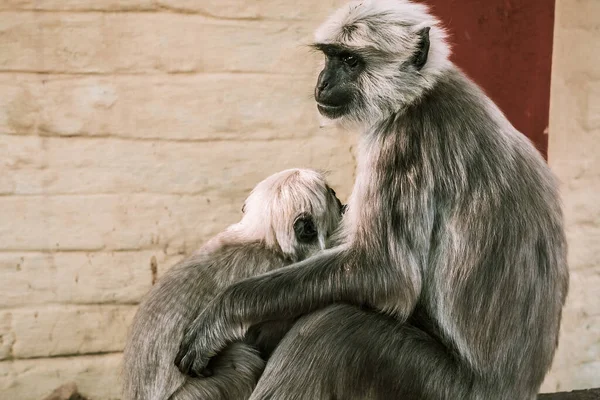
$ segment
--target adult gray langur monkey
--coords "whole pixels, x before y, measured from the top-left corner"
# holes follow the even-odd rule
[[[215,295],[235,281],[272,270],[306,258],[328,245],[329,236],[337,227],[341,218],[341,203],[322,175],[312,170],[293,169],[280,172],[269,177],[256,186],[245,202],[243,219],[212,239],[190,258],[171,268],[152,289],[142,303],[134,319],[124,353],[124,398],[130,400],[241,400],[249,397],[264,367],[264,361],[293,322],[277,319],[251,327],[245,338],[224,348],[209,366],[210,377],[199,379],[181,374],[173,363],[186,326],[196,317],[198,310],[205,308]]]
[[[230,286],[195,320],[186,333],[175,362],[184,373],[200,373],[212,355],[243,336],[249,326],[278,317],[290,318],[305,315],[283,339],[269,360],[251,399],[404,399],[517,400],[534,398],[552,361],[557,343],[562,309],[569,284],[562,213],[554,177],[534,146],[511,125],[494,103],[450,61],[444,30],[424,5],[407,1],[363,1],[353,2],[337,11],[317,30],[315,47],[325,54],[325,63],[314,92],[320,114],[347,127],[361,129],[357,177],[341,229],[341,244],[304,261]]]

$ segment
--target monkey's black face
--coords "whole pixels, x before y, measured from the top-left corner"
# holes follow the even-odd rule
[[[318,44],[314,46],[319,50],[323,52],[326,58],[326,63],[324,68],[319,75],[315,90],[315,99],[320,113],[324,116],[333,119],[338,118],[348,113],[358,94],[355,83],[361,73],[363,72],[365,65],[363,58],[358,54],[338,45],[324,44]]]

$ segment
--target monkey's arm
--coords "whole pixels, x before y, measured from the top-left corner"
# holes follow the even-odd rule
[[[373,257],[366,257],[345,246],[325,251],[300,263],[259,276],[243,280],[231,286],[215,298],[211,304],[201,313],[187,330],[175,362],[182,373],[200,375],[208,360],[229,343],[242,338],[249,326],[269,320],[295,317],[337,302],[344,302],[372,307],[394,313],[400,318],[406,318],[414,307],[418,294],[417,283],[407,281],[413,279],[401,273],[390,265],[374,265]],[[402,309],[391,305],[402,304]]]

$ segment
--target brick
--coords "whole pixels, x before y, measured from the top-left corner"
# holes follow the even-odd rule
[[[247,1],[231,0],[205,0],[200,2],[193,0],[157,0],[158,4],[168,7],[193,12],[199,12],[216,17],[225,18],[253,18],[257,19],[268,18],[303,19],[314,21],[320,21],[335,10],[338,7],[346,2],[342,0],[314,0],[292,3],[286,0]]]
[[[589,129],[600,129],[600,80],[595,82],[589,83],[586,92],[587,92],[586,101],[585,117],[586,127]],[[600,34],[599,37],[600,40]]]
[[[572,368],[573,364],[580,364],[593,362],[600,359],[600,313],[596,310],[595,315],[591,308],[586,306],[582,307],[577,303],[582,300],[570,298],[565,309],[564,333],[561,337],[557,354],[557,359],[564,359],[568,361],[563,363],[563,369]],[[594,289],[591,285],[581,284],[577,282],[578,293],[587,289],[590,293],[586,296],[592,296]],[[578,297],[578,295],[571,293],[569,297]],[[597,303],[597,301],[593,301],[590,305]]]
[[[565,198],[567,209],[571,208],[570,212],[585,214],[583,218],[588,218],[589,207],[595,207],[591,203],[596,203],[592,197],[586,195],[590,189],[600,178],[597,155],[600,151],[600,143],[598,139],[599,129],[595,127],[596,119],[597,104],[600,100],[597,81],[588,82],[588,78],[580,77],[569,81],[560,77],[568,72],[555,71],[556,77],[553,77],[549,137],[549,163],[558,175],[563,191],[570,193]],[[584,210],[578,205],[573,207],[568,203],[575,203],[588,202]]]
[[[3,0],[0,4],[0,10],[36,10],[59,11],[127,11],[131,10],[144,11],[157,10],[156,0],[104,0],[100,1],[90,0]]]
[[[572,203],[591,202],[593,198],[584,199],[585,194],[591,190],[590,184],[592,184],[600,178],[600,171],[597,170],[597,163],[596,156],[600,150],[598,143],[597,134],[585,134],[582,129],[573,124],[571,130],[569,131],[572,135],[570,139],[565,138],[555,139],[551,140],[553,149],[549,157],[549,161],[553,169],[558,173],[560,182],[563,191],[579,192],[580,197],[572,200]],[[558,146],[564,145],[561,151]],[[588,204],[589,207],[594,208],[592,204]],[[564,200],[571,202],[568,198]]]
[[[11,329],[14,334],[14,342],[12,346],[12,357],[17,358],[29,358],[119,351],[123,349],[127,333],[137,307],[130,305],[93,305],[87,306],[65,305],[52,305],[1,311],[5,314],[10,314],[12,319]]]
[[[600,164],[596,159],[598,153],[593,157],[587,150],[597,148],[600,152],[600,146],[590,143],[589,148],[580,150],[580,158],[571,158],[565,163],[554,166],[560,174],[561,181],[565,182],[562,186],[563,200],[567,231],[567,238],[569,245],[569,264],[572,271],[581,271],[598,268],[598,260],[600,260],[600,246],[596,245],[600,242],[600,203],[596,197],[591,194],[600,181],[600,173],[596,172]],[[576,147],[583,146],[587,141],[580,142]],[[573,156],[577,152],[572,147]],[[573,287],[578,287],[582,280]]]
[[[584,269],[571,271],[571,284],[580,289],[576,291],[570,292],[568,306],[570,310],[575,310],[579,312],[584,312],[591,316],[597,317],[598,337],[600,340],[600,298],[599,294],[600,286],[600,269],[596,268],[586,268]],[[600,350],[595,358],[600,359]],[[597,345],[600,345],[599,339]]]
[[[317,55],[310,51],[306,45],[311,42],[313,27],[304,23],[285,21],[245,21],[215,20],[198,15],[165,13],[83,13],[5,12],[0,15],[2,23],[0,30],[0,71],[15,71],[77,73],[114,73],[167,72],[171,73],[208,72],[259,72],[307,74],[312,72]]]
[[[582,363],[579,366],[578,364],[576,373],[573,373],[572,380],[568,382],[568,385],[576,389],[587,389],[594,385],[593,387],[598,387],[599,376],[600,370],[600,360],[594,360],[594,361]]]
[[[600,349],[598,337],[600,337],[600,316],[591,316],[567,307],[563,315],[563,327],[559,344],[552,368],[543,387],[544,392],[581,389],[593,387],[597,387],[597,380],[600,364],[597,360]]]
[[[91,399],[106,400],[120,400],[121,385],[120,380],[121,354],[109,354],[105,355],[70,357],[61,357],[39,360],[20,360],[0,362],[0,391],[3,399],[38,400],[50,394],[57,387],[67,382],[74,381],[81,394]]]
[[[556,24],[566,28],[583,28],[592,31],[600,26],[598,15],[600,15],[600,3],[596,0],[570,0],[566,1],[558,1],[556,4]]]
[[[567,219],[567,240],[569,244],[569,263],[570,269],[575,270],[590,268],[598,268],[598,261],[600,258],[600,246],[597,245],[600,243],[600,227],[597,221],[590,221],[584,224],[578,225],[573,225]],[[576,287],[572,290],[577,290]]]
[[[156,263],[158,271],[163,271],[175,264],[183,256],[179,255],[167,255],[161,250],[156,251],[94,252],[41,253],[37,252],[15,253],[5,252],[0,254],[0,274],[3,278],[0,282],[0,308],[56,303],[99,304],[105,303],[120,304],[138,303],[151,287],[152,281],[151,263]]]
[[[0,241],[4,250],[88,250],[121,250],[162,249],[170,253],[183,253],[203,242],[229,224],[239,219],[241,202],[232,203],[230,199],[211,199],[203,196],[153,195],[132,195],[47,196],[0,196],[0,221],[9,221],[19,215],[18,223],[0,225]]]
[[[555,76],[572,81],[577,79],[585,81],[591,78],[596,79],[600,79],[600,72],[597,67],[600,63],[600,52],[594,51],[590,49],[590,44],[600,40],[600,30],[597,29],[566,28],[560,29],[560,33],[555,34],[553,50],[553,77]]]
[[[173,194],[196,194],[231,197],[240,204],[252,187],[271,173],[291,167],[306,167],[331,170],[330,182],[343,195],[349,193],[352,182],[353,159],[348,146],[351,138],[326,134],[322,137],[314,137],[304,140],[198,142],[194,143],[121,140],[106,138],[47,138],[12,136],[0,137],[0,152],[7,155],[2,161],[6,166],[5,180],[9,180],[14,194],[34,194],[129,193],[143,192]],[[22,162],[32,154],[36,154],[36,161]],[[265,167],[265,160],[269,160],[269,166]]]
[[[0,319],[11,321],[8,331],[1,332],[2,337],[13,337],[12,344],[8,355],[14,358],[27,358],[119,351],[123,348],[127,330],[135,312],[136,306],[83,306],[63,305],[61,306],[42,306],[35,308],[8,310],[3,310]]]
[[[3,173],[2,169],[0,169],[0,196],[3,195],[14,193],[16,189],[14,185],[14,182],[12,178],[7,173]]]
[[[225,139],[259,139],[305,137],[319,134],[316,107],[311,94],[315,77],[295,78],[280,76],[238,74],[234,75],[213,75],[173,76],[65,78],[47,76],[37,77],[18,75],[14,76],[0,75],[0,133],[7,133],[75,136],[73,135],[135,137],[140,138],[190,140]]]

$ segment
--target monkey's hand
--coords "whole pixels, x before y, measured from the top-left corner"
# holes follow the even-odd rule
[[[211,303],[192,323],[187,329],[175,360],[175,364],[182,373],[190,376],[201,377],[210,376],[210,370],[206,369],[210,359],[216,355],[230,343],[243,337],[245,332],[240,326],[236,329],[223,318],[217,317],[223,313],[217,311],[215,305],[219,305],[221,296],[217,296]]]

